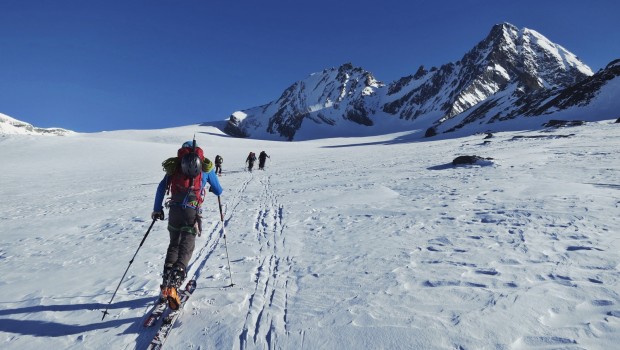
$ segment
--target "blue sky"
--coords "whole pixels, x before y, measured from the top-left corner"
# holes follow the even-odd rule
[[[413,73],[420,65],[437,66],[458,60],[487,35],[494,24],[505,22],[533,29],[577,55],[595,71],[620,56],[620,27],[617,17],[620,5],[617,0],[573,1],[504,1],[462,0],[458,1],[326,0],[305,1],[263,0],[211,1],[203,0],[0,0],[0,112],[40,127],[61,127],[82,132],[109,130],[162,128],[225,119],[234,111],[261,105],[278,98],[287,87],[313,73],[348,62],[372,72],[380,81],[389,82]]]

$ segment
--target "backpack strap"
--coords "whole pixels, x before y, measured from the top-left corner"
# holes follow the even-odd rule
[[[203,162],[202,165],[202,171],[207,173],[211,171],[214,167],[214,164],[209,159],[205,157]]]

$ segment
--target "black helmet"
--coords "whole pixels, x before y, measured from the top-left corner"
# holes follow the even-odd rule
[[[184,155],[181,161],[181,169],[183,174],[189,177],[193,178],[199,176],[201,172],[202,168],[202,162],[198,154],[192,152]]]

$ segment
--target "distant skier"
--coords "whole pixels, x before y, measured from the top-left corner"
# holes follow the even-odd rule
[[[216,155],[215,160],[215,170],[216,174],[221,175],[223,159],[220,155]]]
[[[169,209],[168,227],[170,238],[164,265],[163,276],[163,282],[161,286],[161,297],[167,299],[171,309],[177,309],[180,303],[180,299],[177,290],[186,276],[188,264],[194,250],[196,235],[201,233],[201,205],[204,199],[206,184],[211,186],[207,189],[218,197],[223,191],[211,161],[204,157],[202,149],[197,146],[195,141],[186,141],[177,152],[177,157],[169,158],[161,163],[166,174],[157,188],[153,210],[151,217],[155,220],[164,218],[162,203],[167,190],[171,197],[167,200],[166,205]]]
[[[247,158],[246,159],[246,164],[248,164],[248,171],[252,171],[255,160],[256,162],[256,157],[254,152],[250,152]]]
[[[270,158],[270,156],[266,154],[266,152],[265,151],[261,151],[261,152],[259,155],[259,170],[264,170],[265,163],[267,158]]]

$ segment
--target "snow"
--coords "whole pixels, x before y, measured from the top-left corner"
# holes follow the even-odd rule
[[[507,80],[510,80],[511,77],[510,76],[506,70],[505,68],[498,64],[495,64],[492,69],[492,71],[496,72]],[[491,69],[491,67],[488,68]]]
[[[232,115],[234,117],[240,122],[246,119],[247,118],[247,114],[245,112],[241,111],[235,111],[237,112],[233,112]]]
[[[547,53],[553,55],[556,60],[562,64],[566,71],[570,67],[574,67],[582,73],[589,76],[594,74],[590,68],[582,62],[572,53],[563,47],[550,41],[544,36],[536,31],[526,28],[524,31],[525,35],[532,38],[536,45],[540,46]]]
[[[209,126],[189,126],[160,130],[137,130],[49,137],[10,135],[0,137],[0,162],[4,165],[0,209],[0,349],[142,349],[152,333],[140,325],[157,294],[168,237],[165,223],[157,221],[137,255],[110,308],[111,314],[101,322],[101,314],[147,229],[156,186],[164,174],[159,164],[195,133],[207,156],[224,156],[223,195],[227,242],[232,270],[228,268],[216,197],[206,198],[203,235],[198,239],[190,270],[199,285],[165,346],[169,349],[204,348],[227,349],[612,349],[620,342],[620,298],[619,294],[620,228],[618,191],[620,127],[610,120],[545,132],[525,131],[498,133],[485,144],[481,135],[439,140],[420,139],[421,130],[363,138],[335,138],[291,143],[229,138]],[[242,167],[249,150],[269,153],[266,171],[245,172]],[[452,167],[451,160],[460,154],[494,158],[482,165]]]
[[[7,115],[0,113],[0,135],[18,134],[19,135],[64,135],[74,133],[71,131],[59,128],[37,128],[30,124],[13,118]]]

